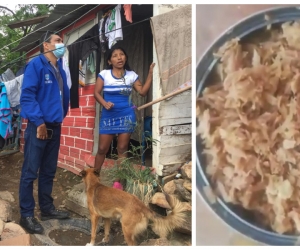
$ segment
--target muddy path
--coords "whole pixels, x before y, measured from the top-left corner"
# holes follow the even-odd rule
[[[20,177],[23,160],[23,153],[18,152],[14,154],[1,157],[0,160],[0,191],[7,191],[11,193],[14,199],[15,200],[10,202],[12,207],[12,221],[19,224],[20,217],[19,208],[19,202],[18,198]],[[76,185],[82,182],[81,177],[58,167],[54,181],[53,192],[54,204],[56,208],[65,209],[65,201],[68,191],[72,189]],[[89,233],[71,229],[61,228],[63,229],[55,229],[49,233],[49,236],[56,244],[66,246],[83,246],[90,241],[90,237]],[[117,221],[113,221],[111,228],[111,235],[109,245],[119,246],[126,245],[122,232],[120,223]],[[172,245],[191,245],[191,236],[174,232],[169,239]],[[157,239],[158,237],[154,234],[150,228],[137,239],[138,244],[139,244],[150,239]],[[39,220],[40,214],[37,197],[37,180],[34,183],[34,196],[36,204],[35,211],[35,215]],[[31,235],[31,245],[36,246],[46,245],[34,235]],[[96,245],[102,245],[101,242],[104,236],[104,232],[103,228],[100,228],[96,240]],[[71,218],[83,219],[84,217],[70,211]]]

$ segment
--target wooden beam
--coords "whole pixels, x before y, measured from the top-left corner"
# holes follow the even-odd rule
[[[45,19],[49,17],[49,15],[46,15],[42,16],[36,17],[22,21],[15,22],[8,24],[8,27],[12,29],[17,28],[18,28],[31,25],[40,23]]]

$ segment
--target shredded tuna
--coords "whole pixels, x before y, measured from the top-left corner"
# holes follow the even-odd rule
[[[300,22],[283,23],[279,31],[266,31],[270,33],[269,38],[259,41],[258,39],[245,43],[236,38],[224,44],[214,55],[220,59],[215,71],[216,77],[212,78],[217,80],[208,84],[197,101],[197,115],[199,122],[197,131],[205,146],[203,153],[207,158],[206,172],[210,179],[217,193],[227,202],[239,205],[258,214],[262,221],[276,232],[296,234],[300,234],[300,88]]]

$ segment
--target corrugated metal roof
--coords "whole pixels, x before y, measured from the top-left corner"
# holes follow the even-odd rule
[[[62,29],[70,24],[81,16],[85,14],[90,10],[96,7],[98,5],[94,4],[81,5],[79,4],[75,5],[69,4],[63,4],[59,5],[56,5],[51,15],[33,29],[37,31],[32,34],[28,35],[27,37],[20,41],[19,45],[12,49],[12,51],[28,51],[39,45],[39,40],[42,34],[48,30],[55,31]],[[45,27],[39,30],[40,27]]]

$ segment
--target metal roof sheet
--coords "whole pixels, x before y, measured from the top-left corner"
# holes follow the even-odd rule
[[[85,14],[90,10],[97,6],[96,4],[89,4],[85,5],[79,4],[60,4],[56,5],[53,11],[48,18],[44,19],[41,23],[37,25],[33,31],[39,30],[31,34],[30,34],[22,40],[20,41],[19,45],[12,49],[12,51],[28,51],[38,46],[39,44],[39,40],[42,34],[48,30],[54,31],[54,32],[62,29],[67,26],[73,22],[81,16]]]

